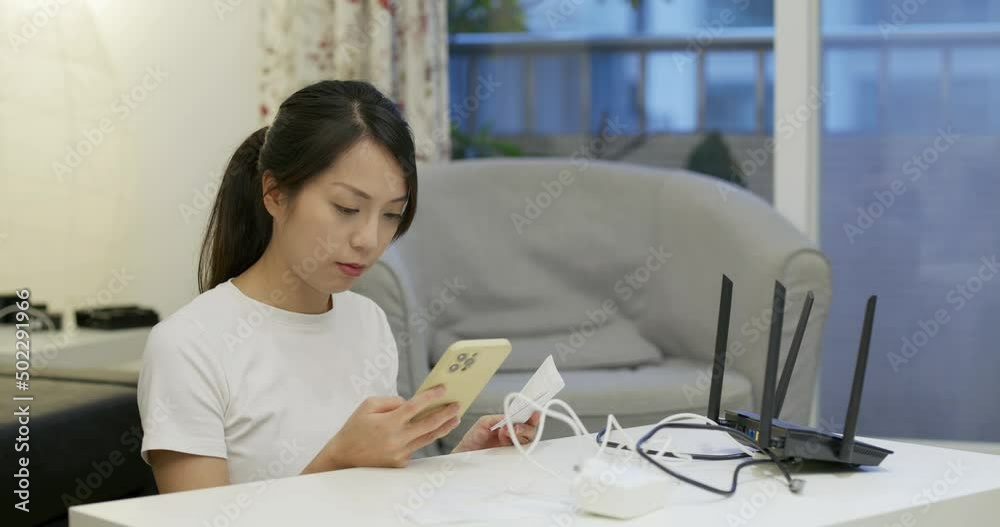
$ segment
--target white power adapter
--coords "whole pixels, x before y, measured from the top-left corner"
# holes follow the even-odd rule
[[[623,457],[612,460],[592,458],[585,461],[580,465],[578,474],[572,485],[572,493],[577,507],[581,510],[594,514],[620,519],[630,519],[650,513],[663,507],[677,482],[666,474],[653,472],[649,467],[638,466]]]

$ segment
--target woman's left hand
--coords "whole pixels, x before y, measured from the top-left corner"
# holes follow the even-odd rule
[[[490,428],[504,419],[504,415],[500,414],[482,416],[466,433],[458,445],[450,453],[456,453],[505,446],[513,446],[513,441],[508,432],[508,427],[505,425],[491,432]],[[523,445],[531,442],[535,436],[540,418],[540,412],[536,410],[525,423],[515,423],[514,427],[518,442]]]

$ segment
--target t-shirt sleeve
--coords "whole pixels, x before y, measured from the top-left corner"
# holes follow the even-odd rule
[[[385,381],[387,391],[386,396],[398,396],[398,386],[399,362],[397,344],[390,325],[384,312],[381,308],[376,306],[381,326],[379,348],[380,346],[380,352],[388,355],[390,359],[390,363]]]
[[[197,329],[177,319],[163,322],[154,327],[147,339],[138,381],[137,396],[143,432],[141,457],[149,465],[148,450],[163,449],[198,455],[227,458],[224,424],[225,398],[228,392],[220,361],[200,337]]]

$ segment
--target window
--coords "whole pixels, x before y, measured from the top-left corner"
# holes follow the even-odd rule
[[[989,401],[1000,399],[1000,390],[988,373],[1000,369],[994,344],[1000,337],[994,321],[1000,308],[994,283],[982,280],[993,275],[986,262],[998,252],[1000,182],[995,176],[995,152],[1000,136],[1000,38],[994,29],[1000,20],[1000,1],[986,0],[917,1],[827,0],[823,1],[823,73],[831,94],[824,113],[825,132],[821,140],[820,243],[833,264],[834,296],[824,337],[820,417],[841,416],[855,359],[847,350],[855,350],[864,303],[868,294],[880,295],[859,427],[868,434],[947,439],[988,439],[1000,433],[1000,425],[972,417],[993,411]]]
[[[581,2],[569,0],[503,1],[500,10],[488,15],[487,1],[451,0],[450,5],[453,32],[451,76],[469,80],[471,67],[476,75],[502,77],[506,92],[521,91],[527,95],[509,93],[481,101],[474,120],[458,123],[466,132],[485,125],[498,135],[550,135],[594,132],[610,116],[615,116],[634,134],[642,131],[690,133],[707,129],[747,133],[771,129],[773,61],[769,51],[769,28],[774,20],[771,0],[709,0],[693,1],[647,0],[608,0],[601,2]],[[745,52],[715,52],[712,47],[715,40],[737,37],[747,28],[765,28]],[[698,51],[706,49],[703,114],[699,114]],[[465,100],[474,84],[466,80],[452,82],[452,100]],[[758,60],[765,61],[762,98],[757,95]],[[650,45],[634,38],[635,34],[645,38],[668,37],[669,41]],[[462,29],[478,32],[473,40]]]

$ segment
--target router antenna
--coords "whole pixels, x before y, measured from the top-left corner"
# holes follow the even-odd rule
[[[769,341],[765,373],[762,408],[760,416],[760,429],[758,435],[758,443],[765,449],[770,449],[770,435],[774,409],[775,384],[776,380],[782,328],[785,296],[785,288],[779,281],[775,281],[774,295],[772,305],[772,317],[769,333]]]
[[[780,419],[780,414],[797,357],[803,338],[808,319],[814,302],[814,295],[812,291],[808,291],[796,328],[790,348],[783,368],[781,377],[779,381],[775,397],[775,406],[774,415],[775,419]]]
[[[851,392],[839,456],[842,462],[849,462],[854,447],[856,427],[859,411],[866,368],[868,357],[873,326],[873,322],[877,299],[876,295],[871,295],[867,302],[864,321]]]
[[[722,387],[725,365],[725,358],[730,320],[732,297],[732,289],[733,283],[729,277],[724,274],[722,280],[722,285],[719,308],[712,376],[708,407],[706,417],[718,423],[720,411]]]

